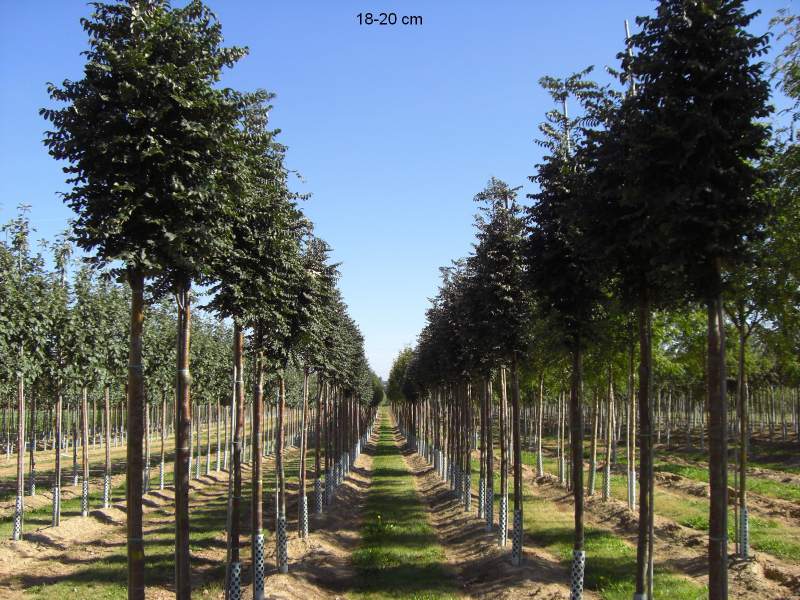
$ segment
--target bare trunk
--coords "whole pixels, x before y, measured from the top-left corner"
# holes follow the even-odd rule
[[[505,367],[501,367],[500,372],[500,396],[499,419],[499,432],[501,469],[500,476],[500,494],[499,535],[499,542],[501,546],[505,546],[507,538],[507,519],[508,497],[508,464],[507,441],[507,392],[506,371]]]
[[[739,494],[740,528],[739,551],[742,558],[747,558],[749,554],[749,529],[746,488],[749,435],[749,425],[747,404],[748,400],[748,386],[745,360],[747,339],[746,326],[743,311],[739,311],[740,319],[738,330],[739,339],[737,390],[737,406],[739,413],[740,438],[739,459]]]
[[[61,380],[59,376],[57,384],[57,391],[55,411],[55,441],[54,445],[55,457],[55,467],[53,491],[53,527],[60,525],[60,498],[61,476],[62,470],[61,457],[63,440],[62,439],[62,426],[63,398],[61,388]]]
[[[263,480],[262,469],[263,461],[261,428],[263,408],[263,359],[259,351],[255,357],[254,374],[252,440],[253,465],[252,470],[252,504],[251,508],[252,522],[251,526],[253,570],[254,575],[253,594],[254,600],[262,600],[264,596],[264,583],[263,579],[264,567],[263,503]]]
[[[131,312],[129,358],[127,384],[128,400],[127,404],[128,418],[126,489],[128,588],[128,600],[144,600],[144,565],[145,561],[142,526],[142,482],[141,478],[142,464],[143,411],[145,394],[142,364],[142,334],[144,318],[144,277],[141,271],[130,269],[128,273],[131,290]]]
[[[300,449],[298,503],[298,528],[300,536],[304,538],[308,536],[308,513],[306,487],[307,424],[308,420],[308,403],[309,371],[307,366],[303,374],[302,407],[300,434]]]
[[[176,584],[176,599],[181,600],[190,600],[191,592],[189,508],[190,465],[192,417],[190,395],[191,378],[189,369],[191,317],[190,296],[190,285],[188,281],[177,293],[178,314],[176,400],[176,414],[175,437],[176,452],[174,473],[176,534],[175,552]]]
[[[512,419],[514,486],[513,492],[514,504],[512,550],[512,561],[513,565],[520,565],[522,558],[523,515],[522,472],[521,444],[520,435],[520,394],[517,359],[515,354],[512,360],[511,374],[512,378]]]
[[[23,518],[24,510],[24,469],[25,447],[25,420],[24,381],[22,372],[18,370],[17,375],[18,380],[17,391],[18,412],[17,419],[17,494],[15,510],[15,517],[13,531],[13,539],[16,541],[22,539]],[[20,360],[22,360],[22,351],[20,348]]]
[[[592,433],[590,445],[589,471],[588,494],[590,496],[594,495],[596,475],[597,441],[598,437],[599,417],[599,395],[595,389],[593,400],[592,409]]]
[[[234,564],[240,562],[240,553],[239,546],[242,492],[242,461],[244,418],[243,346],[244,342],[242,330],[238,322],[234,322],[234,357],[236,378],[235,385],[235,413],[233,417],[233,433],[232,472],[233,482],[232,505],[230,528],[230,563]]]
[[[110,490],[111,462],[110,445],[111,441],[110,420],[110,393],[108,383],[104,387],[104,437],[105,455],[103,505],[106,509],[110,504]]]
[[[652,355],[651,320],[649,296],[643,292],[639,306],[638,323],[640,356],[639,373],[640,465],[639,516],[637,546],[636,593],[651,596],[652,583],[650,579],[651,550],[652,546],[651,529],[653,513],[651,489],[652,483],[652,425],[651,421]]]
[[[707,374],[708,388],[709,432],[709,473],[710,495],[709,534],[709,599],[714,600],[724,600],[728,597],[727,580],[727,411],[725,361],[725,334],[721,294],[707,301],[708,319]],[[719,279],[719,268],[717,264],[716,273]]]
[[[574,536],[572,570],[572,598],[576,600],[582,598],[584,567],[585,563],[583,514],[584,510],[583,465],[583,429],[582,406],[582,354],[579,341],[577,342],[572,354],[572,370],[570,400],[570,417],[572,472],[572,488],[574,503]]]
[[[279,377],[279,394],[277,410],[276,449],[275,453],[277,484],[277,502],[278,516],[276,541],[278,545],[277,550],[278,568],[280,572],[284,573],[288,572],[287,540],[286,527],[286,493],[284,463],[284,432],[285,398],[285,385],[284,376],[282,371]]]

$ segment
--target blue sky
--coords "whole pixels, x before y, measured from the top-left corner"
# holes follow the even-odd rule
[[[288,149],[288,165],[302,174],[296,190],[313,194],[304,208],[341,263],[341,289],[353,315],[365,335],[368,358],[379,375],[387,376],[393,358],[404,345],[413,343],[423,324],[429,298],[436,294],[440,266],[469,252],[472,241],[473,197],[493,175],[530,191],[529,176],[541,153],[533,141],[549,101],[536,82],[544,74],[563,76],[590,65],[614,65],[624,42],[623,20],[652,12],[656,2],[645,0],[499,0],[394,0],[206,0],[222,21],[227,44],[249,45],[251,54],[225,76],[224,84],[242,89],[265,88],[277,93],[272,119]],[[29,204],[38,237],[51,237],[64,228],[71,213],[56,194],[65,187],[61,166],[48,156],[40,142],[46,125],[36,111],[49,103],[44,84],[81,76],[86,37],[78,22],[90,9],[80,0],[0,1],[4,17],[0,32],[0,222],[9,219],[19,203]],[[357,13],[385,11],[424,17],[422,26],[359,26]],[[752,31],[763,34],[772,15],[789,1],[753,0],[748,5],[765,13],[755,22]]]

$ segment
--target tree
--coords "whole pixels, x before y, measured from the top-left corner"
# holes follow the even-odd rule
[[[48,295],[49,299],[48,314],[50,314],[50,337],[48,345],[49,355],[47,363],[50,367],[49,377],[55,392],[55,425],[54,448],[55,468],[52,491],[53,513],[53,527],[60,525],[61,511],[60,507],[61,497],[61,456],[63,447],[62,428],[64,379],[66,375],[66,360],[68,353],[65,342],[70,336],[70,330],[73,325],[69,309],[69,289],[66,275],[66,271],[72,251],[72,246],[67,239],[68,233],[64,233],[52,246],[55,272],[51,278]]]
[[[707,0],[700,2],[661,0],[655,16],[636,19],[642,31],[631,38],[633,56],[625,60],[626,69],[638,84],[637,94],[631,98],[631,170],[635,197],[651,221],[659,224],[660,239],[667,240],[668,252],[659,252],[660,263],[681,272],[690,293],[707,306],[707,383],[710,446],[709,591],[711,598],[727,598],[727,409],[725,365],[725,337],[722,294],[724,288],[723,268],[733,269],[740,261],[748,240],[757,235],[768,207],[750,192],[759,178],[754,160],[758,159],[769,131],[754,120],[768,116],[769,87],[759,58],[767,51],[767,36],[754,36],[745,30],[757,13],[746,13],[743,0]]]
[[[581,134],[579,127],[585,123],[584,117],[570,118],[567,112],[567,99],[574,95],[585,105],[601,93],[596,85],[585,80],[588,69],[561,80],[549,77],[542,78],[540,82],[560,108],[548,112],[546,122],[539,127],[544,137],[539,143],[549,151],[531,179],[539,185],[539,192],[531,195],[534,203],[530,210],[530,230],[527,254],[529,285],[544,315],[552,320],[571,359],[570,418],[572,469],[572,485],[575,507],[575,518],[572,571],[572,598],[582,597],[585,558],[583,519],[583,423],[582,414],[583,354],[601,310],[603,296],[601,273],[598,262],[579,220],[583,200],[591,193],[585,168],[573,155],[574,137]]]
[[[29,207],[21,206],[17,217],[3,227],[11,239],[9,247],[2,253],[3,281],[2,325],[3,345],[6,351],[3,355],[3,369],[6,381],[17,381],[17,492],[12,533],[12,538],[16,541],[22,539],[24,508],[24,461],[26,445],[25,430],[25,381],[33,380],[41,367],[45,349],[44,337],[48,325],[47,304],[43,295],[46,289],[42,257],[38,255],[32,255],[29,242],[31,229],[27,213]]]
[[[129,598],[144,598],[144,551],[141,521],[142,420],[145,398],[141,367],[141,343],[145,276],[157,276],[157,289],[174,291],[178,299],[178,426],[176,432],[176,586],[178,599],[190,597],[187,435],[190,427],[189,364],[190,290],[192,281],[202,280],[209,257],[224,250],[230,238],[228,205],[218,190],[221,181],[237,181],[227,152],[238,111],[235,93],[215,87],[223,68],[232,66],[246,52],[242,49],[221,47],[222,29],[213,14],[198,0],[193,0],[181,8],[173,8],[168,0],[130,0],[115,4],[96,3],[91,17],[81,21],[90,41],[82,80],[48,86],[51,99],[68,104],[63,109],[41,109],[41,114],[55,126],[44,139],[52,156],[70,162],[65,169],[72,188],[63,198],[77,214],[74,231],[80,248],[96,252],[96,262],[122,261],[132,291],[128,386],[128,464],[127,489]]]
[[[492,178],[486,188],[474,198],[481,204],[482,215],[476,219],[478,243],[475,250],[475,276],[479,321],[485,328],[485,336],[479,344],[481,353],[490,357],[489,361],[501,365],[501,379],[505,379],[505,367],[511,368],[513,462],[514,468],[514,504],[512,564],[520,565],[522,556],[522,486],[521,451],[519,425],[520,411],[519,376],[518,369],[520,357],[525,351],[530,305],[523,282],[523,243],[524,221],[521,208],[516,199],[518,188],[510,188],[505,182]],[[501,540],[505,539],[505,507],[507,503],[507,470],[505,464],[501,464]],[[506,463],[505,441],[506,437],[501,430],[501,462]],[[501,390],[501,417],[505,417],[505,382]]]
[[[236,375],[236,409],[234,434],[233,485],[230,513],[228,576],[225,593],[234,594],[239,581],[230,574],[240,569],[238,544],[241,479],[241,453],[243,418],[243,376],[244,328],[252,328],[251,347],[254,360],[254,449],[252,527],[253,558],[256,563],[255,572],[263,572],[263,542],[261,499],[263,493],[260,442],[260,427],[263,398],[263,372],[268,369],[283,369],[288,358],[287,339],[291,317],[298,309],[295,305],[294,286],[300,273],[299,248],[300,236],[306,224],[286,186],[286,171],[283,165],[284,148],[273,139],[277,132],[268,128],[271,94],[261,91],[243,97],[237,132],[232,146],[238,149],[241,186],[238,202],[246,208],[233,226],[232,246],[227,253],[217,255],[213,267],[219,282],[212,288],[215,295],[210,305],[222,316],[234,320],[234,367]],[[263,580],[257,580],[253,596],[263,595]],[[282,463],[281,453],[275,456]]]

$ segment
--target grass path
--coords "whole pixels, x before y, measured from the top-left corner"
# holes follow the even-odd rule
[[[460,597],[451,575],[446,568],[444,551],[426,517],[426,510],[414,487],[413,476],[400,452],[397,429],[389,423],[388,412],[384,408],[380,416],[379,435],[373,463],[373,477],[367,498],[364,524],[361,531],[362,545],[353,555],[353,563],[360,573],[353,597],[374,600],[385,598],[411,598],[428,600]]]

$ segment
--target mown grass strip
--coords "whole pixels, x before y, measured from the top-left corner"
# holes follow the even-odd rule
[[[353,555],[352,559],[359,572],[355,593],[356,597],[372,600],[387,598],[402,598],[434,600],[459,597],[452,581],[444,567],[444,552],[426,518],[425,510],[414,488],[412,476],[394,440],[395,430],[389,425],[385,412],[381,415],[380,433],[373,464],[373,479],[367,497],[364,524],[361,531],[362,545]]]

